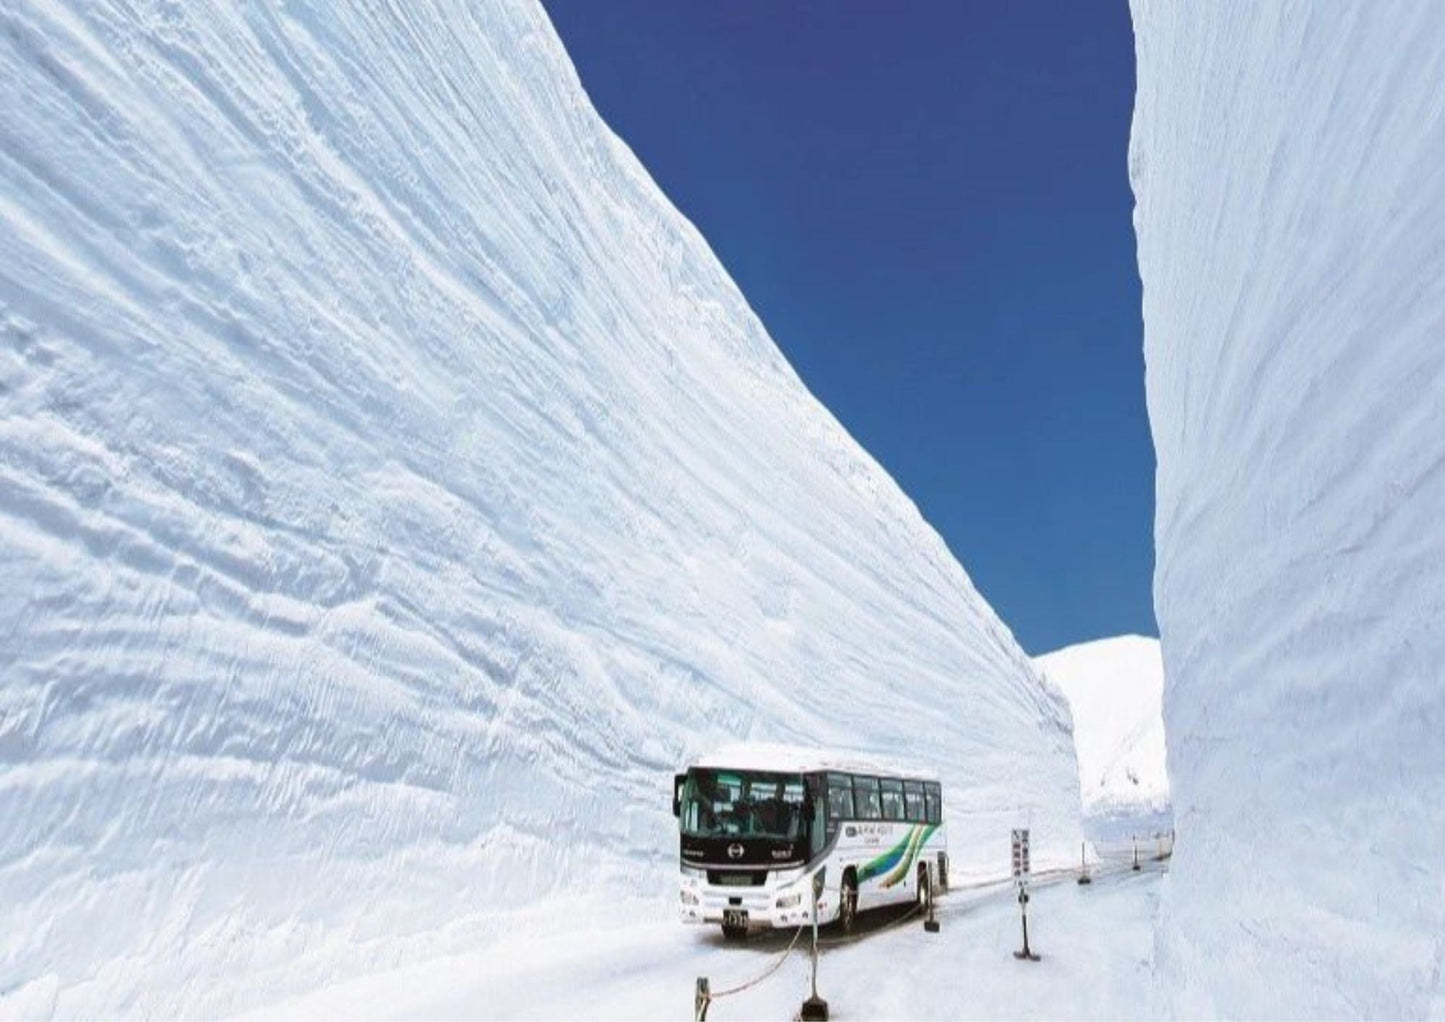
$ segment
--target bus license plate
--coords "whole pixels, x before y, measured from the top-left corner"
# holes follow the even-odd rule
[[[746,910],[732,909],[726,909],[723,914],[723,919],[724,925],[731,927],[746,927],[748,923],[748,913]]]

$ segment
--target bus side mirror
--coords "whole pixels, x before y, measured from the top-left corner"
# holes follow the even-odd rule
[[[674,817],[680,817],[681,807],[681,797],[682,789],[686,779],[686,774],[678,774],[674,776],[674,784],[672,804],[672,809]]]

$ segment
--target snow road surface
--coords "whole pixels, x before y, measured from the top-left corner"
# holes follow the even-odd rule
[[[1021,944],[1018,911],[1008,882],[981,893],[955,893],[939,903],[940,934],[926,934],[917,918],[899,918],[898,912],[865,914],[866,933],[855,943],[827,948],[819,960],[819,990],[836,1018],[1157,1018],[1158,1004],[1152,969],[1153,913],[1163,875],[1152,862],[1145,873],[1116,872],[1085,888],[1069,880],[1035,888],[1030,906],[1030,944],[1044,959],[1039,963],[1019,963],[1011,955]],[[458,956],[351,983],[257,1012],[260,1018],[454,1019],[569,1018],[670,1020],[691,1017],[695,978],[706,975],[717,992],[763,973],[788,946],[792,931],[752,939],[746,946],[728,945],[714,928],[702,931],[672,923],[614,925],[598,930],[582,929],[515,941],[493,954]],[[806,933],[777,974],[744,993],[712,1002],[708,1020],[790,1018],[810,992]],[[825,927],[824,940],[838,938]]]

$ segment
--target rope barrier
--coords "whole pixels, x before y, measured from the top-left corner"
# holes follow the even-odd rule
[[[695,1000],[695,1022],[705,1022],[708,1008],[713,1001],[741,993],[760,984],[777,972],[793,951],[806,927],[799,926],[796,930],[787,947],[767,969],[751,980],[717,992],[711,992],[706,980],[700,977]]]
[[[755,979],[728,989],[714,993],[710,996],[715,1000],[740,993],[764,981],[777,971],[793,950],[806,927],[799,926],[788,946],[771,966]]]
[[[987,890],[991,888],[1011,886],[1015,877],[1004,876],[963,883],[953,883],[945,890],[935,892],[935,899],[941,903],[946,901],[953,895],[966,892]],[[1048,868],[1031,873],[1030,880],[1037,885],[1046,886],[1076,877],[1079,871],[1076,867],[1060,867]],[[1129,860],[1119,863],[1105,864],[1101,861],[1093,870],[1094,875],[1103,877],[1118,875],[1132,871]]]
[[[913,906],[905,913],[897,919],[879,928],[828,939],[819,939],[818,943],[819,947],[828,947],[839,946],[886,933],[899,927],[921,911],[923,906],[915,901]]]

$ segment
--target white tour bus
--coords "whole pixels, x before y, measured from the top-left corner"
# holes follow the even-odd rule
[[[923,771],[903,770],[848,755],[774,745],[735,745],[703,758],[675,777],[673,808],[680,825],[681,882],[680,913],[684,922],[719,923],[728,938],[741,938],[753,927],[791,927],[811,922],[810,886],[814,874],[822,874],[823,890],[819,900],[819,923],[836,922],[851,932],[859,911],[916,900],[922,903],[947,885],[946,831],[943,823],[941,786],[935,776]]]

